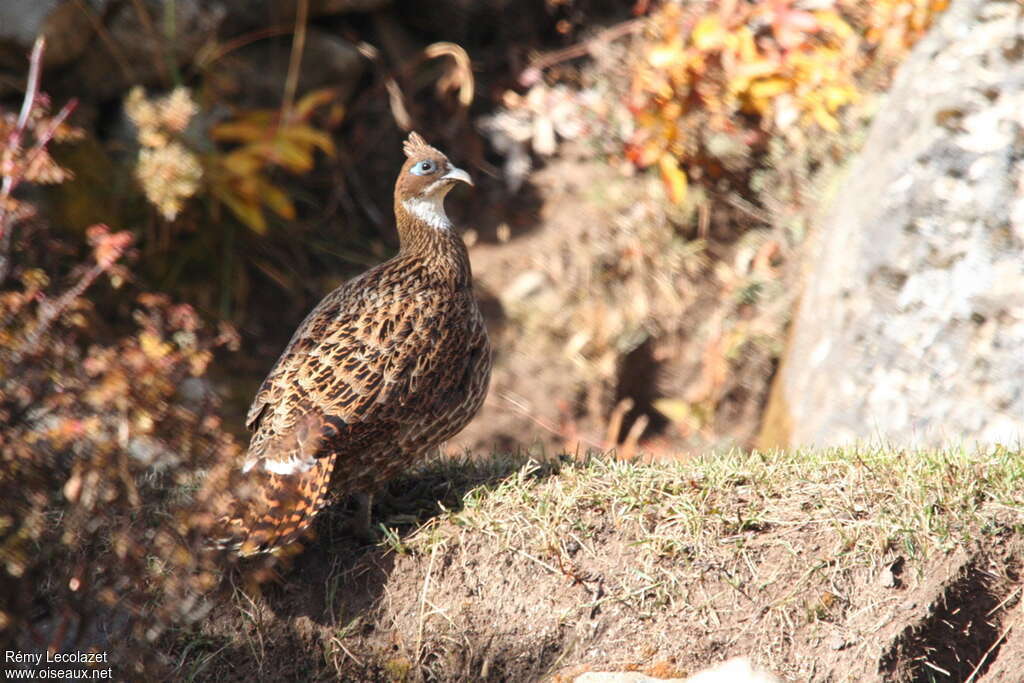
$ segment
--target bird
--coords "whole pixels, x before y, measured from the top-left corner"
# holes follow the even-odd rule
[[[243,556],[280,550],[295,543],[308,532],[312,519],[338,495],[362,494],[365,498],[462,430],[480,409],[488,389],[493,357],[483,318],[473,292],[471,267],[467,249],[444,209],[444,198],[457,183],[473,184],[471,177],[413,130],[403,144],[405,158],[394,187],[394,211],[400,249],[394,257],[349,280],[323,298],[303,320],[257,392],[245,418],[251,437],[223,511],[212,533],[217,546],[230,548]],[[369,501],[364,502],[368,523]]]

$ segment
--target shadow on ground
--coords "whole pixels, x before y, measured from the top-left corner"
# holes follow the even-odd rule
[[[357,618],[376,604],[393,566],[395,552],[401,552],[402,540],[438,515],[461,510],[467,493],[479,487],[494,487],[529,463],[529,456],[521,454],[511,457],[440,459],[390,483],[374,500],[373,523],[381,539],[375,543],[356,538],[348,528],[355,506],[353,500],[341,500],[318,516],[314,529],[315,538],[281,575],[282,580],[265,588],[263,595],[269,608],[280,618],[307,617],[317,624],[339,626]],[[541,479],[558,472],[558,462],[553,460],[531,475]]]
[[[531,460],[527,453],[482,458],[465,457],[435,460],[396,480],[374,498],[373,522],[381,539],[375,543],[356,538],[348,529],[355,501],[343,500],[321,513],[315,524],[314,537],[300,554],[278,565],[276,580],[243,588],[237,572],[229,573],[217,594],[210,596],[215,604],[207,620],[171,634],[165,645],[175,680],[317,680],[350,674],[354,669],[397,680],[405,678],[408,659],[372,663],[352,655],[343,673],[325,652],[333,641],[343,651],[343,640],[352,635],[372,638],[386,637],[387,624],[380,623],[388,599],[387,588],[398,555],[403,552],[403,540],[439,515],[461,510],[468,493],[479,487],[492,488],[521,471]],[[530,476],[541,480],[559,472],[561,460],[551,459],[531,470]]]

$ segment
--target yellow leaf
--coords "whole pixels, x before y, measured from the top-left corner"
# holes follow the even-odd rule
[[[307,145],[294,143],[285,138],[278,137],[272,141],[260,143],[255,143],[249,146],[252,153],[260,155],[269,162],[279,165],[294,173],[304,173],[312,169],[313,165],[312,149]]]
[[[294,205],[285,193],[278,187],[270,183],[262,183],[260,189],[260,197],[265,205],[286,220],[293,220],[296,214]]]
[[[203,375],[212,359],[212,354],[209,350],[199,352],[189,358],[190,373],[194,376],[199,376]]]
[[[691,35],[694,46],[701,50],[707,51],[719,48],[725,43],[727,32],[716,15],[706,15],[695,26]]]
[[[754,35],[752,31],[746,26],[742,26],[733,33],[728,35],[726,39],[726,45],[730,50],[736,54],[739,62],[745,64],[754,62],[758,60],[759,54]]]
[[[246,176],[258,172],[261,168],[263,164],[263,159],[256,155],[250,147],[246,146],[235,150],[221,157],[221,162],[224,168],[234,175],[241,176]]]
[[[832,86],[824,89],[823,94],[824,100],[827,107],[830,112],[836,111],[841,107],[849,103],[857,100],[858,94],[852,86]]]
[[[818,24],[838,37],[842,39],[850,37],[853,33],[852,27],[835,12],[830,10],[821,10],[813,13]]]
[[[330,108],[327,117],[327,126],[330,128],[334,128],[340,125],[344,119],[346,114],[346,108],[341,103],[334,103]]]
[[[255,113],[233,121],[224,122],[212,127],[210,131],[211,137],[215,140],[222,141],[251,142],[265,140],[272,137],[276,131],[276,124],[273,119],[261,112],[259,116]]]
[[[690,421],[693,415],[693,410],[689,403],[681,399],[664,398],[653,400],[653,407],[674,423],[679,423],[684,424]]]
[[[704,74],[707,69],[707,61],[704,54],[702,52],[695,50],[691,50],[687,52],[687,59],[684,65],[684,67],[696,74]]]
[[[661,44],[648,52],[648,61],[650,65],[658,69],[662,69],[682,61],[684,55],[681,43]]]
[[[756,80],[748,86],[747,91],[750,97],[757,99],[769,99],[783,93],[788,92],[791,88],[791,83],[786,79],[779,77],[771,77],[769,78]]]
[[[337,98],[338,92],[336,88],[321,88],[310,92],[301,97],[296,103],[293,111],[295,116],[299,119],[307,119],[315,109],[332,102]]]
[[[140,346],[143,352],[146,356],[155,360],[162,358],[169,354],[172,350],[169,344],[162,341],[156,334],[146,331],[139,334]]]
[[[671,201],[676,204],[680,204],[685,201],[688,190],[688,182],[686,174],[679,166],[677,159],[669,154],[663,154],[659,160],[659,169],[661,173],[662,179],[666,186]]]
[[[779,65],[776,61],[765,58],[756,58],[752,60],[745,61],[737,66],[733,74],[734,80],[744,80],[749,81],[761,78],[765,78],[774,76],[779,73]]]
[[[236,193],[227,187],[215,188],[215,194],[235,215],[239,220],[255,232],[259,234],[266,234],[266,221],[258,200],[247,198]]]
[[[310,144],[320,149],[330,156],[333,156],[335,150],[333,142],[329,135],[324,132],[311,127],[307,125],[297,124],[282,127],[279,132],[279,136],[287,139],[291,142]]]
[[[824,106],[820,105],[814,107],[811,113],[816,123],[824,129],[830,132],[837,132],[839,129],[839,123],[827,110]]]

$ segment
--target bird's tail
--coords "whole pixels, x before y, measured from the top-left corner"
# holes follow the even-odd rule
[[[220,504],[215,506],[222,511],[211,535],[211,545],[231,549],[243,556],[278,550],[300,539],[308,530],[317,513],[329,502],[336,455],[321,453],[322,442],[334,429],[333,425],[321,423],[319,419],[311,418],[296,428],[289,443],[277,444],[277,448],[297,459],[307,459],[313,463],[310,468],[280,475],[258,465],[247,470],[234,469],[223,483],[214,481],[207,483],[220,489]]]
[[[237,500],[220,520],[214,542],[218,546],[231,548],[243,556],[276,550],[299,540],[308,530],[315,516],[329,501],[329,485],[336,456],[332,455],[321,459],[307,472],[293,475],[262,473],[256,476],[263,480],[256,484],[254,491],[242,491]]]

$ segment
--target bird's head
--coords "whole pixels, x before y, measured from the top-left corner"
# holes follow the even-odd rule
[[[472,180],[467,172],[453,165],[443,153],[431,146],[417,132],[411,132],[403,147],[407,159],[396,182],[395,195],[396,207],[400,207],[411,216],[418,218],[437,228],[449,228],[450,223],[444,210],[443,199],[456,183],[463,182],[473,186]]]

